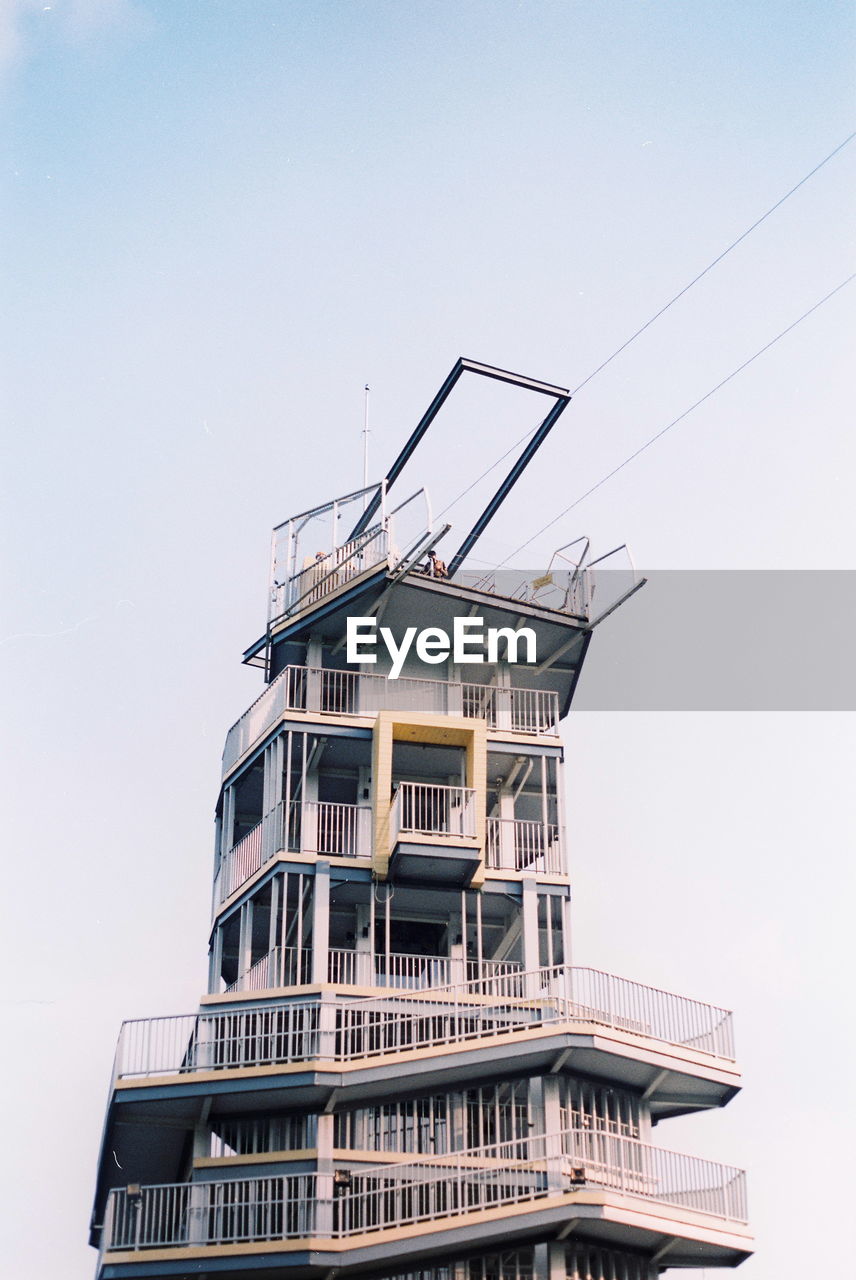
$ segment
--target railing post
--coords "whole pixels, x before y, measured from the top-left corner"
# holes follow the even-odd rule
[[[189,1193],[187,1239],[189,1244],[203,1244],[208,1243],[208,1212],[210,1197],[210,1185],[198,1182],[191,1182],[189,1186]]]
[[[334,993],[327,991],[323,991],[319,1000],[318,1021],[318,1057],[323,1059],[334,1060],[336,1056],[336,1005]]]
[[[117,1191],[113,1189],[108,1193],[105,1207],[105,1212],[99,1248],[100,1255],[112,1248],[114,1229]]]
[[[330,862],[325,859],[320,859],[316,862],[313,892],[312,963],[312,983],[325,984],[328,980],[330,877]]]
[[[322,673],[319,668],[309,665],[306,669],[306,686],[305,707],[306,711],[322,711]]]
[[[314,1234],[320,1237],[329,1237],[333,1236],[334,1220],[334,1199],[333,1136],[334,1118],[332,1114],[321,1114],[318,1119],[316,1140],[317,1152],[317,1174],[315,1180],[315,1199]]]
[[[463,716],[464,712],[464,687],[462,683],[456,681],[446,683],[446,714],[456,716]]]

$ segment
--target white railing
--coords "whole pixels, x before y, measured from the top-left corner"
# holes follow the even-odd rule
[[[215,902],[222,902],[259,870],[265,860],[263,849],[263,823],[259,822],[226,853],[222,858],[215,877],[214,888]]]
[[[224,990],[228,993],[243,991],[253,991],[306,984],[311,981],[312,954],[311,948],[277,947],[257,960],[249,969]]]
[[[314,711],[319,713],[373,717],[383,709],[456,715],[485,720],[489,729],[543,735],[557,735],[559,716],[558,694],[554,691],[523,688],[500,688],[490,685],[405,677],[393,681],[386,676],[354,671],[287,666],[228,731],[223,754],[223,774],[227,774],[238,760],[273,727],[286,711]]]
[[[222,857],[214,882],[214,904],[221,904],[282,850],[350,857],[370,857],[372,850],[372,810],[363,806],[323,802],[298,802],[291,805],[287,814],[284,802],[280,802],[245,836]]]
[[[552,874],[568,874],[561,830],[557,825],[534,820],[508,819],[488,817],[487,824],[486,866],[490,869],[530,871]]]
[[[393,841],[401,835],[414,835],[427,834],[474,838],[476,834],[476,791],[470,788],[406,782],[397,785],[390,816],[390,830]]]
[[[338,985],[387,987],[408,990],[442,989],[452,985],[457,975],[466,973],[467,983],[488,986],[494,995],[522,997],[526,994],[522,980],[522,965],[518,962],[501,962],[455,959],[445,956],[402,953],[374,954],[349,949],[331,948],[328,952],[328,982]],[[257,960],[249,969],[225,989],[225,993],[254,991],[312,983],[312,952],[310,948],[285,948],[277,947]]]
[[[523,973],[516,971],[479,977],[465,984],[433,989],[430,996],[384,995],[338,1004],[316,999],[125,1022],[120,1035],[115,1068],[116,1078],[177,1073],[303,1061],[315,1057],[344,1061],[524,1031],[547,1025],[593,1023],[733,1060],[732,1022],[728,1011],[594,970],[562,966]]]
[[[372,849],[372,812],[370,808],[349,804],[322,802],[305,802],[302,807],[302,822],[303,826],[300,844],[301,851],[349,857],[370,856]]]
[[[105,1250],[138,1250],[159,1246],[202,1245],[297,1238],[315,1235],[316,1179],[314,1174],[140,1187],[139,1191],[120,1189],[112,1191],[109,1197],[103,1244]]]
[[[375,985],[408,990],[426,990],[448,986],[452,982],[454,961],[448,957],[410,954],[391,953],[387,955],[378,953],[375,957]]]
[[[334,1222],[340,1233],[347,1234],[398,1227],[425,1220],[465,1214],[501,1205],[563,1194],[587,1186],[596,1186],[745,1224],[747,1217],[744,1171],[732,1167],[644,1144],[636,1140],[575,1128],[417,1160],[391,1168],[387,1165],[352,1172],[347,1196],[341,1197]]]
[[[387,560],[389,552],[389,540],[386,528],[374,528],[325,554],[320,554],[308,565],[282,584],[275,584],[271,592],[271,623],[310,606],[369,569]]]
[[[392,1166],[383,1165],[346,1172],[336,1188],[332,1178],[308,1174],[115,1189],[110,1193],[104,1231],[103,1250],[140,1250],[148,1247],[281,1240],[305,1237],[344,1237],[467,1215],[494,1207],[560,1197],[592,1186],[742,1224],[747,1220],[744,1171],[623,1138],[582,1129],[571,1129]]]

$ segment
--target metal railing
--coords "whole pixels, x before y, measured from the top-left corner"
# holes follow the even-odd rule
[[[486,867],[490,869],[525,870],[553,874],[568,874],[564,851],[562,833],[558,825],[533,820],[507,819],[488,817],[487,825]]]
[[[341,1003],[315,999],[126,1022],[121,1031],[116,1060],[116,1078],[279,1064],[316,1057],[345,1061],[525,1031],[540,1027],[594,1023],[733,1060],[731,1015],[728,1011],[594,970],[559,966],[525,973],[515,971],[479,977],[461,985],[432,988],[430,996],[382,995]]]
[[[392,1167],[388,1165],[352,1173],[348,1195],[338,1201],[334,1223],[339,1233],[348,1234],[398,1227],[426,1220],[461,1215],[493,1207],[567,1193],[585,1186],[595,1186],[743,1223],[747,1220],[744,1171],[617,1136],[576,1128],[418,1160]]]
[[[302,832],[299,845],[302,851],[349,857],[370,856],[372,847],[372,810],[367,807],[350,804],[323,802],[305,802],[302,807]]]
[[[331,1176],[308,1174],[166,1185],[112,1190],[108,1204],[103,1245],[104,1250],[140,1250],[152,1246],[280,1240],[304,1237],[345,1237],[473,1213],[503,1205],[520,1204],[563,1195],[591,1186],[712,1216],[733,1223],[746,1223],[745,1174],[739,1169],[622,1138],[577,1128],[395,1165],[348,1171],[337,1189]]]
[[[406,677],[393,680],[386,676],[354,671],[292,666],[286,667],[227,732],[223,755],[223,774],[227,774],[238,760],[271,729],[287,710],[373,717],[383,709],[455,715],[485,720],[489,729],[543,735],[557,735],[559,716],[558,694],[554,691],[524,688],[501,688],[491,685]]]
[[[426,834],[474,838],[476,834],[476,793],[474,789],[454,786],[401,782],[397,786],[390,814],[390,829],[393,842],[399,835]]]
[[[274,585],[271,591],[271,622],[308,607],[367,570],[387,560],[389,555],[389,540],[387,528],[375,527],[325,554],[319,553],[314,560],[284,583]]]
[[[220,861],[215,878],[214,887],[215,902],[223,902],[262,867],[265,857],[263,846],[264,823],[260,821],[229,850]]]
[[[248,833],[222,857],[214,880],[214,900],[216,904],[222,903],[245,883],[281,850],[349,857],[370,857],[372,850],[372,810],[364,806],[324,802],[304,801],[287,806],[281,801]]]
[[[139,1250],[151,1247],[218,1244],[306,1237],[315,1234],[316,1196],[316,1177],[313,1173],[287,1176],[140,1187],[139,1192],[123,1189],[113,1190],[109,1196],[103,1249],[108,1250]]]
[[[730,1059],[734,1057],[732,1013],[727,1010],[591,968],[574,966],[567,969],[567,996],[581,1016],[589,1012],[593,1021],[604,1021],[613,1026]]]
[[[407,990],[447,989],[459,977],[471,987],[487,988],[493,994],[525,996],[521,962],[500,962],[408,953],[376,953],[331,947],[328,952],[328,981],[335,985],[388,987]],[[311,948],[277,948],[257,960],[248,971],[224,989],[227,993],[312,983]]]
[[[452,982],[454,961],[448,957],[392,953],[388,955],[378,953],[375,957],[375,985],[410,990],[424,990],[446,987]]]
[[[311,982],[312,965],[312,952],[310,948],[276,947],[261,957],[231,984],[225,988],[225,992],[252,991],[305,984]]]

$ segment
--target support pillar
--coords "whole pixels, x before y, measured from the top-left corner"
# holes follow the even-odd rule
[[[330,864],[328,860],[319,859],[315,866],[314,889],[312,907],[312,984],[326,984],[328,980],[330,879]]]

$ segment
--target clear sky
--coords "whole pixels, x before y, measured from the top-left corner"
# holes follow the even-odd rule
[[[214,800],[224,731],[260,689],[238,656],[263,628],[269,528],[283,517],[361,483],[362,386],[371,384],[371,473],[385,467],[459,354],[573,387],[855,128],[853,6],[828,0],[609,2],[218,0],[1,0],[0,57],[5,576],[2,632],[7,740],[3,933],[14,969],[5,1004],[4,1257],[23,1280],[84,1280],[95,1266],[85,1239],[109,1068],[120,1019],[193,1009],[204,984]],[[575,878],[576,959],[735,1009],[747,1090],[726,1112],[662,1126],[659,1143],[747,1167],[760,1253],[741,1270],[748,1280],[792,1280],[833,1270],[841,1245],[833,1224],[853,1164],[842,1128],[851,1090],[844,1010],[851,1005],[853,716],[581,713],[568,724],[569,805]],[[558,543],[587,532],[602,551],[626,539],[643,568],[854,568],[852,364],[854,283],[525,552],[519,563],[541,566]],[[495,563],[853,271],[854,142],[579,395],[476,555]],[[446,501],[534,423],[531,404],[484,395],[463,402],[417,479]],[[783,626],[801,630],[812,662],[811,599],[799,598]],[[712,600],[711,626],[730,623],[727,600]],[[495,472],[469,500],[489,498]],[[465,530],[466,502],[448,516]]]

